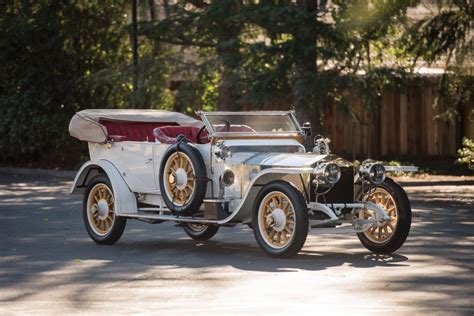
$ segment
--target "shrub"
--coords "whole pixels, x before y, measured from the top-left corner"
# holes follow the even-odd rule
[[[470,169],[474,170],[474,141],[471,139],[465,137],[462,141],[463,148],[459,149],[458,152],[458,162],[463,164],[467,164]]]

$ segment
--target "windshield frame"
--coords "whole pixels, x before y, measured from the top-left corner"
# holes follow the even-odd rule
[[[280,138],[291,137],[291,138],[304,136],[304,132],[295,116],[295,112],[293,110],[289,111],[213,111],[209,112],[199,111],[197,113],[206,127],[209,135],[211,137],[227,138],[230,137],[276,137]],[[211,123],[207,117],[207,115],[263,115],[267,116],[276,115],[274,116],[288,115],[295,128],[295,131],[271,132],[224,132],[216,131]]]

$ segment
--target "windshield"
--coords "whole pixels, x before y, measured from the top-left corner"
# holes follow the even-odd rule
[[[201,114],[206,125],[211,128],[211,133],[234,133],[257,134],[280,133],[286,134],[289,133],[299,133],[300,129],[295,120],[291,112],[276,112],[271,111],[267,112],[209,112]]]

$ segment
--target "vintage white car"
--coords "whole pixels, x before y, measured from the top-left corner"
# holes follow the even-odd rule
[[[408,236],[411,223],[411,207],[406,194],[400,185],[385,176],[386,169],[382,164],[366,160],[356,172],[351,163],[330,153],[329,140],[318,135],[314,139],[314,149],[307,153],[303,141],[312,132],[309,124],[300,125],[292,111],[218,112],[196,112],[201,120],[179,113],[156,110],[85,110],[74,114],[69,127],[70,135],[88,142],[91,160],[84,164],[77,173],[71,192],[83,194],[83,219],[89,236],[98,244],[113,244],[121,237],[128,218],[154,223],[172,221],[180,223],[188,235],[197,240],[207,240],[215,235],[220,226],[249,225],[253,230],[257,242],[266,253],[278,257],[289,257],[298,253],[304,244],[310,228],[331,227],[355,232],[364,246],[375,253],[391,253],[400,248]]]

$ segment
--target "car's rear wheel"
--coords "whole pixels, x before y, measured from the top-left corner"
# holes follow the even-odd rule
[[[299,191],[285,181],[276,181],[266,184],[259,193],[256,200],[254,207],[252,226],[254,231],[255,238],[262,249],[271,256],[278,257],[289,257],[293,256],[299,252],[305,243],[308,232],[308,216],[307,207],[303,197]]]
[[[201,241],[208,240],[214,236],[217,232],[219,228],[219,226],[215,225],[210,225],[194,223],[186,223],[183,227],[183,228],[187,235],[194,239],[195,240],[199,240]]]
[[[411,222],[411,207],[407,196],[404,190],[397,183],[390,179],[386,179],[385,181],[376,187],[363,197],[363,200],[371,202],[376,204],[380,207],[384,209],[391,218],[391,220],[382,224],[375,223],[365,232],[357,234],[362,244],[369,250],[375,253],[387,254],[398,250],[406,240],[410,230]],[[359,213],[359,217],[365,219],[379,217],[375,212],[367,210],[363,210]]]
[[[99,175],[90,182],[85,190],[83,204],[83,219],[87,231],[92,240],[99,244],[113,244],[120,239],[125,228],[126,222],[125,218],[117,216],[115,210],[115,202],[112,187],[108,178],[103,175]]]

